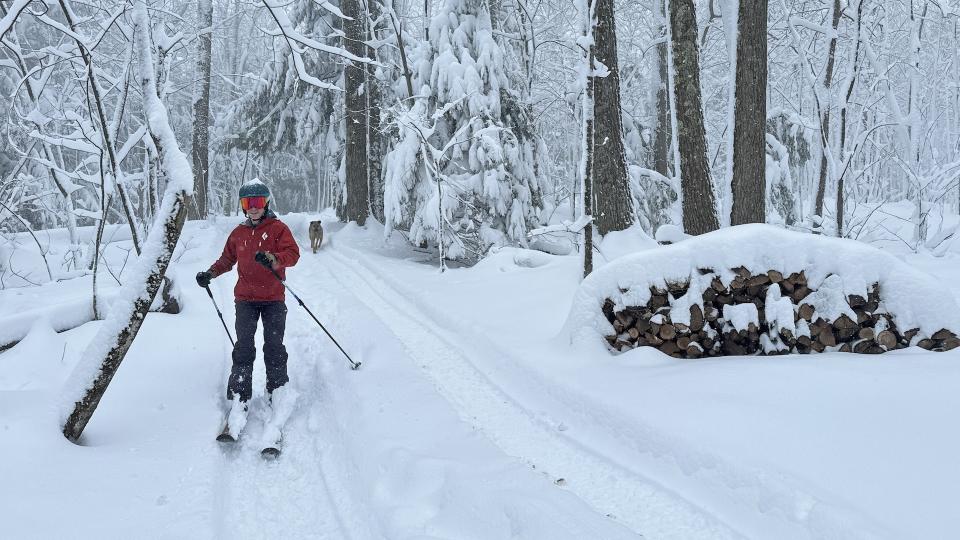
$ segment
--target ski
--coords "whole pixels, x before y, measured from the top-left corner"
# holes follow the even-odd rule
[[[282,435],[272,443],[265,446],[261,449],[261,457],[267,460],[274,460],[280,457],[282,450]]]
[[[276,460],[282,454],[283,436],[283,430],[294,408],[299,395],[296,390],[286,387],[282,387],[275,390],[269,399],[270,405],[270,418],[265,424],[262,440],[261,455],[265,460]]]
[[[236,443],[247,423],[247,404],[241,401],[237,398],[232,402],[230,410],[226,416],[221,431],[216,440],[222,443]]]
[[[225,422],[223,428],[219,434],[216,438],[217,441],[223,443],[234,443],[238,441],[238,437],[232,433],[228,422]]]

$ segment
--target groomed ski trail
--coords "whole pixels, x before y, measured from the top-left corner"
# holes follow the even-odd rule
[[[870,539],[886,537],[890,533],[846,502],[808,489],[804,481],[776,471],[758,470],[728,460],[644,422],[641,417],[629,417],[581,393],[565,382],[553,380],[476,330],[469,322],[420,301],[404,282],[382,272],[367,253],[339,244],[329,251],[339,274],[353,281],[344,287],[364,293],[375,314],[385,320],[415,323],[393,331],[399,336],[406,335],[405,345],[415,354],[430,354],[430,348],[418,349],[417,340],[460,359],[460,368],[426,365],[420,366],[436,380],[437,387],[453,389],[459,372],[476,375],[478,383],[501,395],[503,407],[511,404],[529,421],[541,426],[546,434],[627,474],[595,492],[592,500],[578,485],[568,481],[569,488],[600,509],[610,508],[610,494],[619,493],[619,482],[628,480],[657,494],[636,491],[637,502],[649,496],[654,509],[631,510],[629,502],[611,514],[621,516],[623,511],[636,513],[637,531],[652,535],[665,520],[663,537],[694,537],[692,532],[676,533],[674,512],[692,511],[693,529],[708,531],[704,536],[717,537],[722,533],[749,537]],[[458,392],[452,392],[452,399],[460,403],[461,416],[481,429],[512,455],[530,459],[541,454],[537,445],[517,440],[516,429],[494,422],[488,426],[477,422],[477,400],[460,400]],[[598,470],[572,468],[595,480]],[[571,479],[571,469],[555,469],[550,472]],[[384,306],[392,306],[394,316],[384,315]],[[664,504],[658,517],[656,504]]]
[[[334,442],[350,468],[355,499],[367,502],[364,512],[386,537],[391,539],[450,538],[531,538],[628,540],[639,537],[622,524],[585,504],[582,500],[555,485],[554,478],[506,454],[469,424],[462,421],[454,407],[441,395],[385,324],[327,271],[328,259],[319,256],[301,258],[294,289],[355,360],[364,362],[359,371],[351,370],[347,361],[306,314],[296,315],[311,322],[315,338],[304,336],[297,343],[316,343],[311,354],[324,359],[320,362],[328,406],[337,413],[322,430]]]
[[[597,452],[559,431],[556,424],[523,406],[474,365],[468,352],[454,344],[456,339],[433,320],[360,263],[343,255],[340,247],[329,246],[324,252],[322,264],[335,279],[384,323],[404,346],[417,365],[449,403],[458,411],[461,418],[481,431],[507,454],[519,459],[557,479],[563,477],[566,487],[601,514],[611,516],[637,533],[651,538],[704,539],[742,538],[743,536],[709,513],[635,471]]]
[[[329,354],[310,326],[313,322],[288,313],[285,340],[290,358],[288,367],[292,386],[299,393],[298,404],[284,427],[283,454],[276,460],[266,460],[261,455],[265,400],[254,392],[248,424],[238,442],[225,444],[214,442],[222,456],[214,481],[214,536],[221,539],[304,538],[359,540],[385,538],[357,511],[363,509],[348,488],[349,462],[340,445],[331,442],[329,429],[336,414],[323,397],[329,392],[320,373],[323,368],[317,359]],[[261,384],[262,359],[258,352],[254,384]],[[231,348],[224,346],[225,374],[229,372]],[[228,308],[224,314],[229,326],[233,327],[233,313]],[[262,342],[262,327],[258,326],[258,344]],[[287,303],[289,312],[300,308]]]

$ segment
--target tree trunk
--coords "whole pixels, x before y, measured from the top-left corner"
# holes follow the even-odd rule
[[[665,39],[656,45],[657,53],[658,77],[656,96],[656,110],[657,118],[654,136],[653,155],[653,169],[666,177],[672,176],[670,172],[670,156],[671,128],[669,89],[668,43]],[[664,11],[665,5],[659,1],[660,19],[666,25],[666,15]],[[667,36],[667,29],[663,27],[661,34]]]
[[[594,77],[587,75],[583,104],[583,130],[582,155],[583,164],[581,173],[583,189],[583,215],[591,217],[594,211],[593,204],[593,179],[592,175],[594,156],[594,87]],[[592,272],[592,256],[593,246],[592,242],[593,226],[591,221],[584,228],[584,278]],[[594,57],[592,51],[588,53],[588,73],[592,72],[594,65]]]
[[[633,223],[633,213],[622,133],[622,115],[620,97],[618,62],[613,0],[590,0],[595,10],[596,24],[593,32],[595,61],[604,65],[608,71],[605,77],[593,77],[593,127],[595,144],[593,150],[593,172],[596,222],[598,231],[601,235],[628,228]]]
[[[585,83],[582,104],[582,133],[580,178],[582,183],[582,197],[583,216],[592,216],[595,210],[593,203],[593,180],[595,145],[594,123],[595,117],[595,78],[593,74],[595,67],[595,46],[590,46],[586,55]],[[592,221],[588,221],[583,230],[584,236],[583,252],[584,256],[584,278],[592,273],[593,231]],[[596,4],[590,3],[585,28],[585,36],[588,42],[593,42],[595,38],[595,18],[596,14],[593,8]]]
[[[844,102],[840,112],[840,119],[838,155],[845,161],[847,128],[847,117],[848,109],[859,72],[859,59],[862,19],[863,0],[858,0],[856,22],[857,26],[852,64],[853,64],[853,72],[850,77]],[[837,183],[836,217],[837,237],[844,237],[844,208],[845,194],[844,177],[846,170],[846,165],[838,176]]]
[[[432,18],[432,0],[423,0],[424,6],[423,29],[424,41],[429,43],[430,39],[429,29]],[[355,0],[345,0],[348,2],[357,1]]]
[[[821,118],[821,159],[817,192],[815,202],[815,215],[822,218],[827,177],[829,166],[827,155],[829,150],[830,128],[830,103],[824,103]],[[824,95],[827,96],[831,87],[835,60],[837,42],[836,33],[842,12],[839,0],[834,0],[833,6],[832,27],[835,35],[831,38],[828,53],[827,63],[824,75]]]
[[[740,0],[736,68],[732,194],[731,225],[750,223],[764,223],[766,216],[766,155],[765,148],[766,118],[767,52],[767,0]]]
[[[163,220],[163,229],[156,228],[154,232],[163,234],[161,238],[149,238],[147,253],[138,260],[132,275],[140,278],[130,278],[120,297],[130,294],[136,298],[129,304],[116,306],[84,355],[71,377],[78,378],[68,382],[67,388],[83,385],[83,396],[64,395],[66,399],[80,398],[73,405],[72,411],[64,421],[62,432],[69,440],[78,441],[137,334],[151,304],[163,281],[164,275],[181,232],[186,213],[186,205],[192,180],[189,162],[179,148],[166,115],[166,110],[157,97],[149,37],[150,25],[145,4],[140,0],[134,6],[134,24],[140,59],[140,75],[149,130],[151,135],[164,157],[164,165],[174,180],[169,182],[163,210],[157,217]],[[97,363],[102,344],[110,348]],[[99,370],[87,370],[99,362]],[[92,373],[92,380],[83,380]]]
[[[365,91],[367,118],[366,123],[368,152],[370,156],[368,161],[370,212],[379,222],[384,223],[384,188],[382,174],[382,162],[386,146],[383,136],[379,128],[380,124],[380,106],[382,99],[380,86],[375,76],[375,65],[367,63],[365,67]],[[382,8],[380,0],[366,0],[369,12],[367,17],[368,27],[367,40],[375,41],[379,38]],[[377,58],[377,50],[369,45],[366,49],[366,57],[373,59]]]
[[[344,98],[345,112],[345,178],[346,200],[341,212],[341,218],[347,222],[356,221],[358,225],[364,225],[368,213],[368,181],[369,177],[367,143],[368,117],[366,109],[366,96],[361,94],[367,67],[356,62],[347,61],[344,66],[345,94]],[[345,0],[341,5],[342,11],[349,18],[343,22],[344,29],[343,48],[356,56],[366,56],[366,47],[363,43],[365,32],[365,16],[358,0]]]
[[[685,232],[694,235],[702,234],[719,228],[707,156],[706,139],[701,100],[699,70],[699,53],[697,39],[697,25],[693,0],[670,0],[671,47],[673,60],[678,142],[680,161],[679,166],[683,203],[683,223]]]
[[[200,32],[198,36],[198,51],[196,75],[196,89],[194,94],[193,109],[194,116],[193,121],[192,157],[194,177],[194,195],[189,210],[191,219],[206,219],[208,209],[209,161],[209,119],[210,103],[213,8],[212,0],[199,0],[198,5]]]

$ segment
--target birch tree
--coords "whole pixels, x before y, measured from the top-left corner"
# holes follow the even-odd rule
[[[143,110],[151,137],[163,157],[163,167],[169,179],[160,210],[147,238],[147,242],[130,278],[121,290],[118,301],[113,307],[111,313],[85,351],[66,384],[62,397],[62,433],[71,441],[78,442],[107,388],[137,335],[145,319],[148,309],[161,285],[186,216],[186,203],[191,194],[193,179],[189,162],[180,149],[170,125],[167,111],[160,101],[157,93],[150,38],[151,26],[146,4],[141,0],[136,0],[132,16],[133,29],[139,60],[139,77],[143,99]]]

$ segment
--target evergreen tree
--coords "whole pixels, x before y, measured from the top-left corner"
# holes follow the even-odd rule
[[[420,90],[414,98],[393,108],[387,120],[395,138],[384,165],[386,227],[409,230],[412,243],[433,242],[439,244],[445,257],[476,261],[493,245],[525,243],[527,231],[538,223],[538,213],[542,206],[541,187],[534,173],[538,141],[528,109],[513,85],[510,71],[519,67],[505,62],[504,51],[494,36],[491,18],[486,0],[447,0],[429,25],[431,41],[408,49],[414,88]]]
[[[221,158],[241,163],[257,162],[256,173],[253,165],[237,167],[247,171],[247,178],[258,175],[271,179],[276,199],[290,202],[301,196],[305,202],[317,200],[306,196],[318,179],[326,176],[337,185],[333,172],[343,153],[342,136],[338,122],[340,93],[321,88],[301,80],[287,45],[278,37],[272,60],[266,61],[256,84],[238,99],[228,105],[218,123]],[[330,46],[340,46],[340,37],[335,34],[331,37],[331,27],[338,30],[342,25],[341,17],[311,0],[297,0],[290,9],[289,17],[298,33]],[[312,52],[303,55],[304,71],[322,82],[342,86],[342,59],[330,54]],[[235,183],[218,187],[229,196],[225,200],[234,201],[240,175],[229,174],[222,179]],[[313,205],[300,204],[305,209]]]

